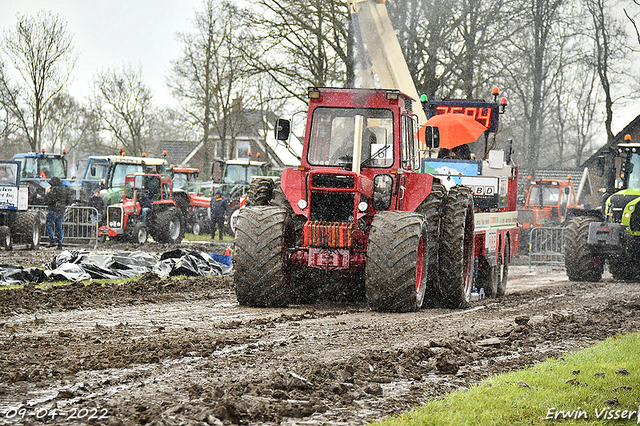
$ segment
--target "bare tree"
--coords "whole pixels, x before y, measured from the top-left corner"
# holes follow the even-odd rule
[[[147,148],[148,117],[151,112],[151,102],[152,96],[150,88],[143,81],[141,71],[128,66],[119,70],[109,69],[97,73],[94,82],[94,93],[90,100],[92,111],[99,117],[104,129],[110,133],[115,144],[120,145],[128,155],[141,155]]]
[[[632,16],[627,9],[628,8],[624,8],[623,10],[625,14],[625,15],[630,22],[634,28],[636,37],[639,45],[640,45],[640,33],[636,19],[637,19],[637,15]],[[640,6],[640,1],[638,0],[633,0],[633,2],[636,6]]]
[[[252,49],[248,34],[238,22],[242,21],[243,12],[229,2],[224,2],[220,5],[212,0],[205,0],[204,9],[196,14],[193,33],[183,33],[178,35],[178,39],[183,45],[182,57],[173,62],[173,71],[168,83],[174,97],[180,101],[186,115],[192,124],[201,128],[203,160],[203,178],[208,178],[212,155],[221,159],[229,159],[234,148],[234,138],[242,128],[238,113],[243,111],[245,102],[251,101],[251,68],[247,62],[247,55],[251,54]],[[215,137],[219,143],[212,147],[209,142]]]
[[[22,130],[25,134],[32,150],[36,151],[40,149],[42,127],[46,117],[45,109],[55,96],[62,91],[68,82],[75,63],[73,52],[72,36],[67,30],[67,24],[60,16],[49,13],[41,12],[35,17],[23,15],[18,17],[18,22],[12,30],[5,32],[3,50],[17,71],[22,81],[20,85],[15,83],[4,67],[0,73],[0,100],[4,105],[17,119]]]
[[[346,2],[339,0],[252,0],[253,4],[257,9],[253,19],[258,28],[255,43],[261,49],[252,56],[253,66],[257,72],[268,74],[286,92],[291,96],[306,101],[306,92],[302,89],[311,86],[320,86],[343,85],[351,74],[352,62],[348,49],[349,27],[349,15]]]

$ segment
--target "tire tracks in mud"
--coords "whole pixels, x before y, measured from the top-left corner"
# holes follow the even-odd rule
[[[560,280],[555,286],[515,292],[500,300],[481,300],[466,310],[430,309],[408,314],[374,314],[365,307],[330,304],[273,309],[247,309],[236,305],[230,278],[165,280],[147,276],[123,285],[50,287],[40,290],[27,287],[19,297],[2,299],[3,313],[0,319],[0,409],[19,406],[58,408],[77,406],[108,408],[111,424],[185,424],[196,422],[212,424],[361,424],[396,413],[457,389],[463,389],[492,374],[518,368],[594,343],[616,333],[639,330],[640,286],[636,283],[570,283]]]

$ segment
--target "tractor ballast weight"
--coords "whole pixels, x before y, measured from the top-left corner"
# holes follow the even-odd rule
[[[331,296],[351,300],[365,296],[372,310],[400,312],[419,309],[426,298],[437,298],[447,306],[462,307],[468,305],[473,271],[473,203],[470,190],[461,186],[448,196],[439,181],[429,174],[420,172],[420,152],[412,98],[396,90],[363,89],[309,88],[309,106],[301,166],[284,170],[280,184],[274,189],[270,198],[258,205],[251,198],[240,212],[236,227],[234,262],[235,289],[240,304],[251,306],[281,306],[300,301],[312,301],[331,286]],[[438,285],[440,248],[452,251],[452,280],[445,288]],[[444,248],[440,244],[440,225],[460,227],[451,244]],[[277,120],[275,132],[280,141],[287,136],[288,120]],[[448,207],[454,223],[441,222],[441,215]]]

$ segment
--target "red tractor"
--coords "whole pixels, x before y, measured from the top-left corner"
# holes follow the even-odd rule
[[[99,229],[99,236],[108,236],[115,239],[122,238],[138,244],[144,244],[147,240],[147,235],[150,234],[156,242],[178,244],[182,241],[184,234],[184,216],[181,209],[172,196],[172,181],[170,175],[158,174],[134,174],[125,176],[125,185],[124,198],[122,203],[110,205],[107,209],[107,224]],[[146,215],[146,220],[142,220],[143,214],[140,200],[142,190],[151,199],[151,209]]]
[[[234,276],[236,295],[241,306],[275,307],[297,302],[311,302],[321,294],[352,300],[365,296],[371,310],[393,312],[414,311],[421,308],[426,298],[453,308],[468,306],[473,281],[474,231],[473,201],[470,189],[462,185],[454,186],[447,192],[442,184],[430,174],[420,172],[420,150],[412,99],[398,90],[310,88],[308,94],[310,99],[301,165],[284,171],[279,186],[264,180],[255,181],[269,187],[254,192],[263,195],[260,202],[250,199],[240,211],[236,227],[234,259]],[[288,139],[290,122],[280,119],[276,124],[276,139]]]

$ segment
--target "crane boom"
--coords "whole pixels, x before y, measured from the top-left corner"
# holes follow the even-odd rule
[[[384,1],[378,0],[347,0],[352,18],[356,47],[361,55],[365,56],[368,67],[363,67],[361,62],[359,69],[360,73],[356,85],[360,88],[379,88],[400,90],[413,98],[418,105],[414,110],[418,117],[418,124],[423,125],[427,120],[426,116],[419,103],[420,99],[396,35],[388,15]],[[376,87],[376,77],[380,87]]]

